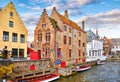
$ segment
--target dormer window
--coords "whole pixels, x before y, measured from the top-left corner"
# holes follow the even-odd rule
[[[45,28],[46,26],[46,24],[42,24],[42,27]]]

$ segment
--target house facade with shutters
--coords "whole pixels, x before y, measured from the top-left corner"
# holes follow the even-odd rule
[[[2,55],[4,50],[7,50],[7,52],[3,53],[6,54],[8,55],[5,58],[8,58],[9,53],[10,55],[11,53],[13,57],[18,58],[22,58],[27,57],[27,36],[28,32],[23,23],[16,10],[12,2],[11,2],[9,3],[8,4],[8,5],[2,9],[0,9],[0,55],[1,53]]]
[[[47,14],[46,9],[44,9],[41,16],[37,26],[35,29],[34,34],[34,46],[36,51],[38,51],[41,58],[50,58],[55,57],[52,59],[57,58],[59,58],[67,63],[67,65],[75,63],[82,63],[86,61],[86,32],[84,30],[84,22],[82,22],[82,28],[79,26],[74,22],[70,20],[68,16],[68,12],[66,10],[64,15],[62,15],[59,13],[58,12],[55,7],[54,7],[50,16],[50,18]]]

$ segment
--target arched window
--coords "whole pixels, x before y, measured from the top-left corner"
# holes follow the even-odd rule
[[[42,42],[42,32],[40,31],[38,31],[38,41],[41,42]]]
[[[50,31],[47,31],[46,34],[46,41],[50,41]]]

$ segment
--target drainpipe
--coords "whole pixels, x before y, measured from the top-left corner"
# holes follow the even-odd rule
[[[58,74],[58,65],[56,65],[57,55],[57,44],[56,37],[57,29],[55,29],[55,34],[54,39],[55,37],[54,44],[55,42],[54,49],[55,53],[53,54],[55,54],[54,59],[54,66],[56,67],[56,71]]]

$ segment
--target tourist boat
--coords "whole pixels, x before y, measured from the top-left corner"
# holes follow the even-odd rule
[[[60,75],[58,74],[53,74],[55,73],[51,74],[47,74],[39,76],[32,77],[28,78],[24,78],[16,80],[15,82],[49,82],[60,78]]]
[[[106,63],[106,60],[98,60],[97,63],[98,65],[102,65]]]
[[[84,71],[90,69],[92,67],[89,65],[78,65],[80,66],[76,66],[76,70],[77,72],[82,71]]]

